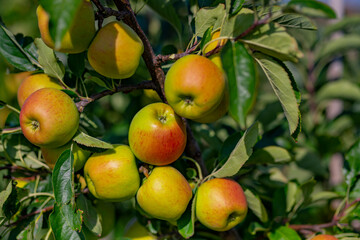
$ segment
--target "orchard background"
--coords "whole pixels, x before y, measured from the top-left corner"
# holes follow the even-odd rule
[[[88,62],[86,53],[67,54],[52,50],[41,41],[35,12],[38,4],[44,5],[53,23],[50,34],[58,45],[72,23],[76,8],[82,0],[62,1],[1,0],[0,51],[0,125],[2,129],[0,151],[0,239],[95,239],[103,232],[110,232],[105,239],[136,239],[133,232],[148,239],[258,239],[285,240],[310,239],[320,233],[333,235],[340,239],[360,239],[360,143],[359,139],[360,107],[360,60],[358,50],[360,46],[360,17],[355,14],[344,15],[342,4],[350,1],[333,1],[336,11],[320,1],[232,0],[218,1],[150,0],[146,1],[106,0],[92,0],[97,29],[109,22],[122,20],[134,30],[144,43],[144,52],[136,72],[128,79],[112,79],[95,72]],[[66,151],[59,159],[53,170],[45,163],[39,147],[32,144],[24,137],[19,126],[19,107],[16,96],[23,77],[15,74],[22,72],[44,72],[54,78],[64,87],[63,91],[72,97],[81,113],[79,130],[73,139],[73,145],[94,152],[100,152],[112,148],[112,144],[128,144],[129,126],[135,114],[147,104],[161,100],[166,102],[163,87],[166,73],[175,61],[189,54],[212,56],[219,53],[230,89],[230,111],[218,121],[204,124],[184,119],[187,129],[187,144],[183,155],[171,165],[182,173],[193,187],[193,198],[184,214],[175,224],[149,217],[141,211],[135,199],[111,203],[97,200],[85,185],[83,169],[74,173],[72,151]],[[212,231],[196,220],[194,201],[200,183],[215,177],[233,178],[241,185],[247,198],[248,212],[244,220],[233,229],[223,232]],[[226,44],[217,46],[211,52],[203,51],[211,42],[212,33],[220,30],[220,40],[227,39]],[[151,171],[152,167],[137,161],[141,178],[145,178],[144,167]],[[161,98],[156,97],[143,89],[154,89]]]

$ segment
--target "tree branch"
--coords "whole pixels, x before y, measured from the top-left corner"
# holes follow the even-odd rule
[[[43,213],[50,211],[54,208],[54,206],[51,206],[44,208],[30,213],[26,215],[20,216],[18,220],[14,222],[4,226],[9,227],[17,225],[22,221],[25,219],[29,218],[30,217],[38,214]]]

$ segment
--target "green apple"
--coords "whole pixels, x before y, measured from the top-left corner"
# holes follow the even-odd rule
[[[38,26],[43,40],[45,44],[51,48],[61,52],[68,53],[79,53],[85,51],[88,47],[90,43],[96,32],[95,27],[95,16],[92,4],[89,0],[83,0],[76,12],[72,23],[69,30],[65,34],[61,42],[60,48],[55,48],[53,40],[50,35],[49,28],[49,16],[47,12],[39,5],[37,9]]]
[[[96,198],[111,201],[121,201],[129,199],[135,196],[140,184],[140,178],[136,163],[135,158],[129,147],[125,145],[115,145],[114,149],[110,149],[103,152],[93,154],[86,162],[84,168],[84,173],[87,184],[90,191]]]
[[[57,89],[49,88],[44,88],[39,90],[38,90],[29,96],[22,107],[20,114],[20,126],[25,137],[32,143],[40,147],[52,148],[56,148],[64,145],[72,139],[78,128],[79,124],[79,113],[75,104],[71,98],[65,93]]]
[[[25,101],[31,94],[40,89],[45,88],[52,88],[59,89],[59,90],[63,89],[56,79],[54,79],[45,74],[42,73],[38,74],[31,75],[25,78],[22,82],[17,91],[17,96],[18,102],[20,107],[22,107]]]
[[[153,235],[142,225],[137,221],[133,221],[130,226],[127,230],[124,236],[124,237],[128,238],[132,240],[156,240],[157,238]]]
[[[180,157],[184,150],[186,145],[186,128],[182,120],[174,111],[170,106],[164,103],[154,103],[146,106],[139,111],[134,117],[130,125],[129,132],[129,144],[133,152],[138,159],[146,163],[154,165],[166,165],[175,161]]]
[[[8,107],[4,106],[2,107],[0,107],[0,129],[3,129],[5,126],[6,121],[8,117],[11,112],[11,111]]]
[[[339,239],[331,235],[321,234],[319,235],[317,235],[313,238],[310,240],[337,240]]]
[[[245,195],[240,185],[234,180],[222,178],[215,178],[203,183],[198,189],[196,199],[196,207],[195,205],[197,219],[204,225],[210,229],[217,231],[226,231],[232,228],[241,222],[245,217],[247,213],[247,204]]]
[[[88,59],[90,64],[94,69],[96,71],[106,77],[122,79],[131,77],[135,72],[138,66],[144,50],[143,43],[134,30],[123,22],[110,22],[99,30],[88,49]]]
[[[218,107],[223,98],[226,82],[223,73],[217,65],[205,57],[197,55],[188,55],[176,61],[167,73],[164,88],[166,97],[170,106],[172,106],[176,113],[181,116],[190,119],[198,119],[202,118]]]
[[[146,213],[155,218],[168,221],[172,223],[179,219],[186,209],[192,197],[192,190],[189,184],[183,175],[176,169],[170,166],[162,166],[160,167],[155,167],[139,189],[136,197],[139,205]]]
[[[64,145],[57,148],[48,148],[42,147],[41,150],[44,159],[48,166],[52,169],[54,168],[56,162],[62,153],[66,150],[71,148],[72,142],[71,140],[70,142]],[[82,149],[75,143],[74,142],[72,151],[74,156],[74,170],[75,172],[80,170],[84,165],[89,156],[90,156],[91,152]]]

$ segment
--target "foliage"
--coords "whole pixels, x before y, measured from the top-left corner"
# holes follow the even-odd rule
[[[144,93],[144,89],[154,89],[163,100],[161,72],[166,73],[174,61],[188,54],[201,54],[208,57],[219,53],[230,91],[230,113],[214,123],[202,124],[188,120],[188,145],[182,157],[172,164],[194,185],[193,197],[185,212],[175,225],[146,216],[134,199],[116,203],[116,222],[109,239],[122,239],[134,218],[152,234],[161,239],[233,239],[239,236],[243,239],[307,239],[320,232],[326,232],[342,239],[359,239],[360,195],[360,116],[359,107],[360,93],[359,28],[360,17],[347,17],[334,24],[323,24],[326,18],[335,18],[336,14],[329,6],[315,0],[301,1],[252,1],[236,0],[162,1],[152,0],[144,1],[130,1],[139,25],[129,24],[138,34],[141,29],[152,49],[146,49],[136,73],[130,79],[109,79],[95,72],[89,65],[85,54],[65,54],[54,51],[45,45],[37,32],[22,35],[13,30],[9,13],[3,13],[0,28],[0,128],[1,124],[1,109],[8,107],[13,111],[6,118],[0,141],[0,239],[84,239],[88,234],[99,235],[103,230],[101,213],[96,208],[97,201],[83,184],[83,170],[74,173],[73,166],[74,158],[72,150],[66,150],[59,158],[53,171],[46,165],[38,148],[26,140],[19,130],[19,107],[16,101],[16,91],[10,89],[17,84],[10,74],[26,71],[44,72],[56,79],[65,87],[65,92],[74,99],[81,114],[79,130],[72,142],[93,153],[113,148],[113,144],[127,144],[129,125],[134,115],[144,106],[155,100]],[[207,229],[196,220],[195,211],[196,190],[200,184],[214,177],[229,177],[236,180],[243,187],[248,203],[249,210],[244,222],[230,231],[219,233]],[[59,45],[74,16],[77,5],[70,1],[53,1],[40,1],[51,16],[51,35]],[[99,23],[115,16],[129,22],[132,15],[123,0],[108,1],[92,1]],[[207,53],[201,51],[213,41],[210,35],[218,30],[227,43]],[[340,64],[343,70],[340,74],[332,75],[333,64]],[[330,106],[337,103],[342,105],[335,115],[330,113]],[[330,37],[339,30],[343,34],[337,38]],[[341,169],[334,165],[340,156]],[[138,168],[143,167],[143,163],[137,161]],[[340,181],[333,176],[340,173]]]

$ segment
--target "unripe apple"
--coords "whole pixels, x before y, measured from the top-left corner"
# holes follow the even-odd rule
[[[25,100],[33,93],[38,90],[44,88],[50,88],[59,89],[59,90],[63,89],[56,79],[52,78],[47,75],[43,73],[39,74],[37,74],[31,75],[24,79],[19,87],[17,91],[17,97],[20,108],[24,104]]]
[[[139,111],[134,117],[129,128],[129,144],[133,152],[138,159],[146,163],[154,165],[166,165],[175,161],[180,157],[184,150],[186,145],[186,127],[181,119],[170,106],[164,103],[154,103],[146,106]]]
[[[2,107],[0,107],[0,129],[3,129],[5,125],[6,121],[8,117],[11,112],[11,111],[8,107],[4,106]]]
[[[226,83],[225,78],[221,70],[210,60],[202,56],[196,55],[188,55],[176,61],[167,73],[165,83],[165,94],[169,104],[171,105],[177,114],[188,119],[198,119],[204,117],[218,106],[223,98]]]
[[[170,166],[163,166],[159,167],[155,167],[139,189],[136,197],[139,205],[146,213],[155,218],[172,222],[178,220],[185,211],[192,197],[192,190],[189,184],[183,175],[176,169]]]
[[[247,204],[245,195],[240,185],[236,182],[234,180],[222,178],[215,178],[203,183],[198,189],[196,199],[196,216],[201,223],[210,229],[217,231],[226,231],[232,228],[241,222],[245,217],[247,213]]]
[[[76,106],[72,99],[65,93],[57,89],[47,88],[38,90],[29,96],[22,107],[20,114],[20,124],[23,134],[32,143],[40,147],[55,148],[62,146],[71,140],[78,128],[79,124],[79,114]]]
[[[64,145],[57,148],[48,148],[42,147],[41,150],[44,159],[48,166],[52,169],[53,169],[56,163],[56,162],[62,153],[66,150],[71,148],[72,143],[70,140],[70,142]],[[84,165],[89,156],[90,156],[91,152],[82,149],[75,143],[74,142],[72,152],[74,156],[74,170],[75,172],[81,169]]]
[[[125,237],[132,240],[156,240],[157,238],[153,235],[142,225],[137,221],[134,221],[130,226],[126,232],[124,236]]]
[[[337,238],[331,235],[321,234],[319,235],[318,235],[311,239],[312,240],[338,240]]]
[[[135,158],[129,147],[125,145],[115,145],[114,149],[107,150],[101,153],[94,153],[86,162],[84,168],[84,173],[87,184],[90,191],[96,198],[111,201],[121,201],[129,199],[135,196],[140,184],[140,178],[136,163]]]
[[[23,81],[29,76],[31,75],[31,72],[21,72],[19,73],[14,73],[6,74],[4,80],[4,85],[6,93],[7,94],[5,94],[7,98],[2,100],[5,100],[6,102],[10,102],[11,100],[16,98],[18,90],[18,89]]]
[[[214,41],[208,44],[206,48],[204,50],[204,54],[205,54],[211,51],[217,47],[218,45],[221,46],[225,45],[226,41],[225,39],[222,40]],[[208,58],[212,61],[222,70],[223,70],[220,54],[221,53],[217,53],[212,55]],[[212,33],[211,40],[212,40],[216,39],[220,37],[220,30],[219,30]]]
[[[96,31],[95,28],[95,16],[91,2],[88,0],[83,0],[76,13],[72,23],[69,29],[65,34],[61,42],[61,48],[55,49],[54,42],[50,35],[49,28],[49,16],[47,12],[39,5],[37,9],[38,26],[43,40],[46,45],[55,50],[66,53],[79,53],[85,51],[88,47]]]
[[[141,56],[144,50],[143,43],[136,33],[127,25],[123,22],[111,22],[100,29],[88,49],[88,59],[90,64],[94,69],[96,71],[104,76],[111,78],[122,79],[131,77],[135,72],[139,64]]]

